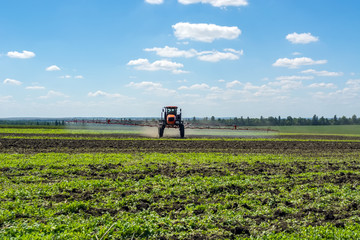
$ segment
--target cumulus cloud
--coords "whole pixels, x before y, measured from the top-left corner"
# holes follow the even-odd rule
[[[63,75],[65,76],[61,76],[58,78],[66,79],[70,79],[72,77],[69,75]]]
[[[22,84],[22,82],[14,79],[6,78],[3,82],[4,84],[11,85],[16,85],[18,86]]]
[[[111,98],[126,98],[125,96],[117,93],[109,93],[99,90],[95,92],[89,92],[88,95],[90,97],[97,97],[99,96]]]
[[[209,85],[208,85],[204,83],[200,84],[195,84],[191,86],[187,87],[189,86],[182,86],[177,89],[181,90],[201,90],[210,89]]]
[[[150,52],[156,52],[157,55],[164,57],[170,57],[168,58],[177,57],[183,57],[190,58],[195,56],[199,54],[198,53],[195,49],[185,50],[179,50],[178,48],[166,46],[164,48],[160,48],[156,47],[152,48],[148,48],[144,49],[145,51]]]
[[[336,86],[332,83],[314,83],[312,84],[311,84],[307,87],[312,88],[336,88]]]
[[[241,30],[235,26],[230,27],[226,26],[221,26],[213,24],[208,24],[204,23],[194,24],[187,22],[179,22],[172,26],[174,30],[174,35],[180,40],[188,39],[196,41],[207,42],[212,42],[216,39],[229,39],[227,40],[235,39],[241,34]]]
[[[230,88],[233,86],[228,86],[229,88],[222,93],[220,93],[224,96],[219,99],[230,100],[241,101],[245,102],[252,101],[257,101],[257,99],[264,97],[270,97],[275,96],[281,92],[281,90],[277,89],[275,89],[266,84],[260,85],[255,85],[249,82],[245,83],[239,83],[241,82],[235,80],[235,81],[231,82],[234,86],[238,85],[242,87],[239,89],[234,89]],[[239,96],[241,96],[240,100]],[[215,96],[214,93],[213,96]],[[218,95],[220,94],[219,92]]]
[[[302,82],[300,81],[285,79],[280,80],[275,82],[271,82],[270,81],[269,86],[275,86],[279,87],[283,90],[289,90],[298,89],[302,87]]]
[[[61,70],[58,66],[54,65],[52,65],[48,67],[47,66],[46,71],[60,71]]]
[[[291,34],[288,34],[286,37],[286,39],[289,41],[294,44],[307,44],[312,42],[316,42],[320,39],[319,38],[314,36],[310,33],[303,33],[299,34],[295,32]]]
[[[213,51],[201,52],[199,55],[198,59],[204,61],[213,62],[217,62],[221,60],[235,60],[239,59],[239,56],[243,55],[243,50],[237,51],[233,49],[225,49],[225,52]]]
[[[161,0],[146,0],[144,1],[150,4],[161,4],[165,1]]]
[[[311,65],[326,64],[327,62],[327,60],[318,60],[316,61],[310,58],[304,57],[300,57],[302,58],[296,58],[292,59],[286,58],[281,58],[277,60],[276,61],[273,65],[273,66],[278,67],[299,68],[298,67],[306,65]]]
[[[0,96],[0,103],[6,103],[10,102],[13,98],[12,96]]]
[[[170,60],[159,60],[152,63],[151,63],[146,59],[145,59],[140,58],[136,60],[132,60],[127,63],[127,65],[131,66],[135,66],[133,67],[138,70],[153,71],[160,71],[158,70],[170,71],[175,74],[183,73],[187,73],[179,68],[183,68],[183,64],[169,61]]]
[[[81,79],[85,78],[81,75],[72,76],[70,75],[62,75],[64,76],[59,76],[59,78],[65,79],[69,79],[73,78],[77,79]]]
[[[360,88],[360,79],[351,79],[347,81],[346,84],[349,85],[353,86],[357,88]]]
[[[280,76],[275,79],[280,81],[285,80],[292,80],[290,81],[297,80],[310,80],[314,78],[313,76],[298,76],[292,75],[294,76]]]
[[[13,51],[8,52],[7,55],[8,57],[13,58],[26,59],[35,57],[35,53],[33,52],[24,50],[21,54],[21,52]]]
[[[184,4],[193,4],[197,3],[210,4],[215,7],[219,7],[236,6],[246,6],[248,5],[248,1],[246,0],[178,0],[179,3]]]
[[[131,82],[125,86],[137,89],[141,89],[152,94],[163,95],[175,94],[177,92],[174,90],[168,89],[163,87],[161,83],[152,82],[148,81],[142,81],[144,82],[134,83],[136,82]]]
[[[31,90],[43,90],[46,88],[42,86],[29,86],[27,87],[26,88],[26,89]]]
[[[301,73],[309,74],[313,74],[317,76],[321,76],[332,77],[342,76],[344,74],[341,72],[335,72],[321,71],[317,71],[313,69],[309,69],[307,70],[301,71]]]
[[[234,88],[236,86],[243,85],[240,81],[236,80],[234,80],[234,81],[226,83],[226,88]]]
[[[353,104],[354,99],[358,99],[360,95],[360,79],[354,79],[356,80],[351,79],[346,82],[346,86],[342,89],[331,92],[330,93],[318,92],[313,95],[313,97],[321,99],[332,99],[336,101],[343,100],[350,100],[349,104]]]
[[[153,82],[143,81],[144,82],[136,83],[134,82],[130,82],[127,86],[129,87],[140,88],[148,90],[152,90],[162,88],[162,84],[161,83],[157,83]]]
[[[200,60],[202,61],[217,62],[221,60],[235,60],[239,59],[239,56],[243,55],[243,50],[238,51],[230,48],[224,49],[224,52],[216,51],[217,50],[208,51],[204,51],[198,52],[198,51],[194,49],[186,50],[179,50],[178,48],[165,46],[166,47],[161,48],[157,47],[143,49],[146,51],[150,52],[154,52],[159,56],[172,58],[173,57],[183,57],[187,58],[196,57]]]
[[[47,99],[57,97],[68,97],[68,96],[61,92],[50,90],[46,95],[38,97],[41,99]]]
[[[223,90],[221,88],[217,87],[211,87],[210,90],[212,92],[220,92]]]

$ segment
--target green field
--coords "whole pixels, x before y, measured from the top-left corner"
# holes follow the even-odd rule
[[[0,126],[0,133],[7,134],[75,134],[105,134],[141,134],[141,127],[123,126],[109,126],[87,127],[82,126],[68,127],[56,127],[50,126],[52,127],[42,126],[30,126],[32,127],[26,126],[18,127]]]
[[[174,138],[159,139],[127,136],[128,132],[115,135],[104,130],[86,129],[64,129],[0,128],[0,181],[0,239],[360,239],[360,147],[358,138],[317,138],[312,135],[307,139],[268,137],[223,138],[217,135],[184,139]],[[89,142],[109,142],[107,146],[120,144],[122,140],[128,144],[144,141],[159,149],[145,148],[146,152],[131,148],[129,152],[106,153],[100,148],[94,153],[82,153]],[[241,141],[253,143],[244,146],[262,146],[272,140],[275,150],[269,149],[272,153],[254,153],[233,149],[234,153],[214,152],[214,142],[218,142],[219,146],[230,146]],[[56,152],[46,152],[46,141],[59,138],[58,144],[67,141],[80,141],[79,148],[67,153],[68,148],[56,148]],[[183,143],[196,140],[204,142],[195,152],[185,152],[171,153],[171,143],[176,141],[178,148]],[[290,148],[301,142],[312,149],[304,153],[294,150],[284,154],[281,149]],[[326,134],[337,134],[346,130],[345,126],[333,126]],[[326,142],[325,149],[314,149],[314,143]],[[280,130],[284,135],[288,131],[295,133],[295,127]],[[2,147],[10,141],[11,153]],[[310,128],[304,127],[298,135],[302,135]],[[27,154],[22,153],[26,148],[30,149]],[[356,132],[345,136],[357,136]],[[232,145],[222,145],[226,142]]]
[[[343,181],[344,176],[358,176],[358,171],[353,171],[353,165],[360,167],[359,156],[346,156],[341,159],[322,157],[317,159],[283,155],[240,155],[207,153],[171,154],[51,154],[13,155],[1,154],[0,170],[1,174],[0,201],[0,239],[18,238],[25,239],[96,239],[106,235],[107,239],[169,238],[192,239],[199,237],[216,239],[221,238],[251,238],[250,235],[261,239],[348,238],[360,238],[360,220],[358,206],[360,201],[359,186]]]
[[[219,136],[266,136],[294,134],[319,135],[337,135],[360,136],[360,125],[331,125],[327,126],[281,126],[259,127],[247,127],[248,130],[234,130],[230,129],[226,130],[198,129],[187,129],[186,133],[192,136],[206,135]],[[9,134],[13,133],[16,134],[127,134],[146,135],[150,132],[152,136],[157,136],[157,129],[148,127],[124,126],[115,126],[79,126],[57,127],[26,126],[18,127],[0,126],[0,133]],[[173,135],[177,134],[177,130],[168,129],[164,132],[171,131]],[[264,131],[254,130],[252,129],[264,129]],[[275,131],[266,131],[266,129],[270,129]]]
[[[331,125],[327,126],[281,126],[271,127],[272,129],[277,130],[282,134],[321,134],[342,135],[355,135],[359,136],[360,134],[360,125]]]
[[[263,239],[312,238],[360,238],[360,220],[358,206],[360,201],[359,186],[343,181],[344,176],[358,176],[358,171],[353,170],[354,164],[358,170],[360,166],[359,157],[350,155],[341,159],[324,157],[316,159],[284,155],[240,155],[207,153],[193,154],[51,154],[28,155],[14,154],[1,154],[0,173],[2,171],[0,193],[0,239],[7,239],[21,237],[21,239],[96,239],[106,234],[107,239],[168,238],[172,237],[190,239],[199,236],[216,239],[221,238],[247,238],[249,234]],[[345,214],[352,210],[351,217]]]

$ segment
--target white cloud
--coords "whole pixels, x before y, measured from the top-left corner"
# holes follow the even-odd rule
[[[204,42],[212,42],[216,39],[235,39],[241,34],[241,30],[235,26],[231,27],[225,26],[221,26],[213,24],[208,24],[204,23],[194,24],[187,22],[180,22],[172,26],[174,30],[174,34],[179,40],[188,39]]]
[[[327,60],[318,60],[316,61],[310,58],[304,57],[300,57],[302,58],[296,58],[292,59],[286,58],[281,58],[276,61],[273,65],[273,66],[278,67],[299,68],[298,67],[306,65],[310,65],[325,64],[327,63]]]
[[[62,75],[64,76],[60,76],[59,78],[66,79],[74,78],[77,79],[81,79],[85,78],[81,75],[72,76],[70,75]]]
[[[179,50],[178,48],[165,46],[164,48],[160,48],[156,47],[152,48],[148,48],[144,49],[145,51],[152,52],[156,52],[157,55],[164,57],[170,57],[168,58],[177,57],[187,57],[185,58],[197,57],[199,60],[213,62],[217,62],[221,60],[235,60],[239,59],[239,56],[243,55],[243,50],[238,51],[230,48],[226,49],[224,49],[224,52],[214,51],[216,50],[210,51],[206,51],[198,52],[198,51],[194,49],[186,50]]]
[[[240,81],[236,80],[233,81],[228,83],[226,83],[226,88],[232,88],[238,85],[241,85],[239,86],[243,85]]]
[[[332,83],[314,83],[312,84],[311,84],[307,87],[312,88],[336,88],[336,86]]]
[[[61,70],[58,66],[54,65],[52,65],[48,67],[47,66],[46,71],[60,71]]]
[[[183,64],[169,61],[170,60],[159,60],[152,63],[149,62],[148,59],[141,59],[141,58],[136,60],[132,60],[127,63],[127,65],[132,66],[134,66],[136,70],[155,71],[163,70],[166,71],[170,71],[175,74],[183,73],[187,73],[179,68],[183,68]]]
[[[301,55],[303,55],[299,52],[293,52],[292,55],[296,56]]]
[[[12,96],[0,96],[0,103],[6,103],[10,102],[13,98]]]
[[[35,53],[33,52],[24,50],[22,53],[16,51],[8,52],[7,55],[8,57],[13,58],[26,59],[35,57]]]
[[[168,89],[163,87],[161,83],[150,82],[149,81],[145,81],[137,83],[133,82],[131,82],[125,86],[137,89],[142,89],[147,92],[152,94],[161,95],[167,95],[174,94],[177,92],[174,90]]]
[[[263,85],[259,87],[258,87],[256,92],[252,94],[254,95],[252,96],[258,97],[256,98],[263,97],[275,97],[277,98],[279,93],[281,93],[281,91],[277,89],[274,89],[270,87],[267,85]]]
[[[202,3],[206,4],[210,4],[215,7],[219,7],[234,6],[246,6],[248,5],[248,1],[246,0],[178,0],[179,3],[186,4]]]
[[[332,99],[338,102],[341,100],[349,100],[351,101],[347,103],[349,104],[353,104],[354,99],[356,99],[360,97],[360,79],[352,80],[353,79],[346,81],[346,87],[342,89],[332,92],[325,94],[327,93],[322,92],[318,92],[313,95],[314,98],[323,99]]]
[[[360,89],[360,80],[350,80],[346,82],[346,86],[347,85],[344,89],[336,91],[336,92],[330,94],[331,97],[338,97],[350,99],[353,98],[357,98],[359,97]]]
[[[163,2],[163,0],[146,0],[144,1],[150,4],[162,4]]]
[[[8,78],[3,81],[4,84],[13,85],[17,85],[18,86],[22,84],[22,82],[20,81]]]
[[[302,73],[309,74],[313,74],[319,76],[334,77],[341,76],[344,74],[341,72],[335,72],[321,71],[317,71],[313,69],[310,69],[306,70],[300,72]]]
[[[156,54],[162,57],[170,57],[168,58],[177,57],[183,57],[190,58],[195,56],[199,54],[198,53],[195,49],[191,49],[186,51],[184,50],[179,50],[178,48],[166,46],[164,48],[160,48],[156,47],[152,48],[148,48],[144,49],[145,51],[152,52],[152,51],[157,53]]]
[[[275,82],[271,82],[270,81],[269,86],[275,86],[279,87],[283,90],[289,90],[302,88],[302,82],[300,81],[291,80],[287,79],[283,79]]]
[[[264,88],[266,85],[257,86],[251,83],[247,82],[246,84],[245,82],[243,89],[246,90],[259,90],[260,88]]]
[[[210,88],[209,85],[208,85],[204,83],[200,84],[195,84],[189,87],[185,86],[182,86],[177,89],[181,90],[205,90]]]
[[[189,81],[186,79],[182,79],[184,80],[179,80],[176,82],[181,83],[185,83]]]
[[[89,92],[88,95],[90,97],[96,97],[101,96],[111,98],[128,98],[123,95],[117,93],[111,94],[113,93],[109,93],[99,90],[97,91],[93,93],[94,92]]]
[[[148,90],[150,90],[162,88],[162,84],[161,83],[157,83],[145,81],[139,83],[131,82],[127,85],[129,87],[140,88]]]
[[[309,33],[303,33],[299,34],[294,32],[295,33],[289,34],[286,37],[286,39],[289,41],[294,44],[307,44],[312,42],[316,42],[320,39],[317,37],[311,35],[313,34]]]
[[[292,75],[294,76],[281,76],[276,78],[276,80],[282,81],[283,80],[291,80],[289,81],[298,80],[310,80],[314,78],[313,76],[298,76]]]
[[[174,70],[173,73],[176,74],[181,74],[190,73],[188,71],[180,70]]]
[[[202,52],[198,58],[199,60],[211,62],[217,62],[221,60],[235,60],[239,59],[239,56],[243,55],[243,50],[239,51],[237,51],[233,49],[225,49],[225,52],[214,51]]]
[[[26,89],[31,90],[43,90],[46,88],[42,86],[29,86],[27,87],[26,88]]]
[[[212,92],[220,92],[223,90],[221,88],[217,87],[211,87],[210,90]]]
[[[70,79],[72,77],[69,75],[63,75],[65,76],[61,76],[58,78],[66,79]]]
[[[51,91],[48,91],[47,95],[38,97],[41,99],[47,99],[55,97],[68,97],[68,96],[61,92],[56,92],[58,91],[49,90]]]
[[[246,102],[253,101],[257,101],[261,98],[266,97],[271,97],[276,96],[282,91],[278,89],[275,89],[266,84],[260,85],[255,85],[249,82],[245,83],[246,84],[240,83],[241,82],[234,80],[236,81],[230,82],[233,84],[229,84],[228,89],[222,93],[223,97],[217,97],[221,99],[228,100]],[[235,86],[238,85],[242,87],[242,88],[238,90],[236,89],[232,89],[231,87]],[[215,96],[214,93],[213,96]],[[241,98],[238,97],[241,96]]]

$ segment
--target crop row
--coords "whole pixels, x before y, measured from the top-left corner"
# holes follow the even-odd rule
[[[104,237],[109,239],[144,238],[156,239],[235,238],[251,238],[276,239],[320,237],[318,238],[360,238],[360,197],[359,193],[360,163],[358,155],[350,154],[339,157],[321,157],[313,158],[287,155],[233,154],[210,153],[146,154],[77,154],[49,153],[28,155],[18,154],[0,154],[0,239],[16,238],[20,236],[24,239],[91,239]]]
[[[264,142],[268,141],[285,142],[289,141],[296,142],[356,142],[360,142],[360,138],[354,139],[350,138],[346,139],[336,139],[338,138],[330,139],[323,139],[319,136],[317,136],[321,139],[314,138],[308,139],[310,138],[260,138],[262,137],[254,138],[248,138],[244,136],[240,138],[213,137],[209,138],[203,137],[173,138],[156,138],[157,140],[164,141],[219,141],[259,141]],[[99,136],[96,134],[91,135],[87,134],[83,136],[76,135],[72,136],[68,134],[63,135],[59,134],[53,135],[48,134],[40,135],[33,135],[29,134],[19,135],[8,135],[4,134],[0,135],[0,139],[52,139],[75,140],[101,140],[124,141],[151,141],[155,138],[144,137],[138,136],[138,137],[116,136],[112,136],[112,134],[107,134]]]
[[[74,128],[0,128],[0,133],[11,134],[11,133],[16,134],[116,134],[140,133],[139,128],[137,127],[132,127],[104,128],[106,127],[100,128],[94,128],[89,127],[89,128],[78,126],[80,127]]]
[[[273,126],[271,131],[267,131],[268,127],[264,127],[264,131],[257,131],[263,127],[255,128],[249,127],[244,131],[234,131],[234,129],[223,130],[209,129],[193,129],[187,128],[186,131],[193,135],[217,135],[219,136],[236,135],[257,136],[266,135],[270,136],[275,135],[326,135],[349,136],[360,137],[360,125],[332,125],[330,126]],[[141,134],[145,132],[151,132],[156,134],[156,128],[149,128],[154,130],[153,131],[145,127],[116,125],[72,125],[74,126],[69,126],[57,128],[46,126],[31,126],[33,127],[25,126],[14,127],[4,126],[0,126],[0,133],[32,134],[120,134]]]

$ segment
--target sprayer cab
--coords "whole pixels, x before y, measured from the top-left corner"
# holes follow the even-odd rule
[[[158,129],[159,137],[163,137],[164,129],[167,128],[179,128],[180,133],[180,137],[183,138],[185,133],[184,129],[184,125],[181,116],[181,110],[180,108],[178,113],[178,107],[176,106],[165,106],[162,110]]]

